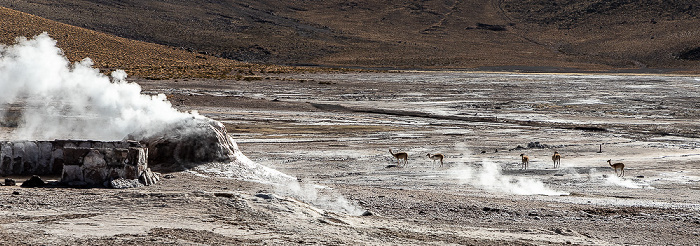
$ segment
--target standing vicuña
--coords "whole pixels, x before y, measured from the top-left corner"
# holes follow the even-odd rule
[[[558,152],[555,151],[553,157],[552,155],[552,159],[554,163],[554,168],[558,168],[560,166],[560,162],[561,156]]]
[[[391,149],[389,149],[389,151],[397,160],[397,166],[400,166],[401,164],[400,160],[403,159],[404,161],[404,167],[407,163],[408,154],[404,152],[394,153],[393,153]]]
[[[428,154],[427,155],[428,157],[433,160],[433,164],[436,160],[440,160],[441,165],[439,166],[442,167],[443,165],[443,163],[444,155],[443,155],[439,153],[434,155]]]
[[[527,168],[529,164],[529,159],[530,159],[527,155],[523,154],[520,155],[522,159],[522,164],[523,168],[521,169],[527,169]]]
[[[612,164],[611,161],[612,160],[609,160],[607,161],[610,166],[615,169],[615,172],[618,177],[623,177],[624,175],[624,169],[625,165],[622,163],[616,163]],[[620,174],[618,174],[618,169],[620,169]]]

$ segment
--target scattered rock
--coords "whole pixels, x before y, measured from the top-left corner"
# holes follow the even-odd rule
[[[29,188],[42,187],[46,185],[46,183],[37,175],[33,175],[32,177],[21,184],[21,187]]]
[[[19,191],[15,191],[11,194],[14,195],[20,195],[20,192]]]
[[[528,143],[527,147],[522,147],[524,146],[519,145],[516,147],[509,150],[510,151],[516,150],[531,149],[539,149],[556,148],[560,148],[565,146],[563,145],[553,145],[543,144],[539,142],[531,142],[529,143]]]
[[[536,148],[540,149],[549,148],[550,146],[546,144],[542,144],[539,142],[532,142],[528,143],[527,149],[528,148]]]
[[[222,197],[231,198],[236,196],[236,194],[228,192],[215,192],[214,195],[216,197]]]
[[[266,199],[270,200],[268,199],[273,199],[275,195],[269,194],[257,193],[259,194],[255,194],[255,196],[261,198]]]
[[[373,214],[373,213],[367,210],[367,211],[364,212],[360,215],[363,216],[372,216]]]
[[[6,181],[5,182],[4,185],[7,186],[16,186],[16,184],[15,180],[8,178],[4,180]]]
[[[136,188],[145,186],[137,179],[129,179],[119,178],[113,180],[109,182],[109,185],[105,185],[109,188],[118,189]]]
[[[167,179],[171,179],[175,178],[175,176],[171,174],[166,174],[168,175],[164,175],[163,178]]]
[[[642,178],[646,177],[642,175],[638,175],[638,176],[635,177],[637,178]]]
[[[141,174],[138,179],[141,183],[147,186],[152,185],[156,183],[160,180],[158,173],[156,173],[151,171],[150,168],[146,168]]]
[[[517,150],[521,150],[526,148],[524,147],[523,147],[519,145],[518,146],[514,148],[509,150],[510,151]]]

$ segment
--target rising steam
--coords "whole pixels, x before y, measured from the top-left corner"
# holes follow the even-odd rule
[[[471,153],[465,144],[461,143],[455,146],[457,150],[463,153],[458,166],[450,170],[451,176],[460,182],[466,184],[482,189],[497,192],[501,192],[510,194],[525,195],[569,195],[569,193],[560,191],[556,191],[546,187],[542,181],[533,178],[523,177],[514,177],[502,174],[501,167],[497,164],[488,160],[481,160],[481,167],[475,168],[468,165],[468,163],[475,163],[477,162],[470,153]]]
[[[219,123],[194,113],[180,112],[173,108],[164,95],[150,96],[141,94],[141,88],[138,84],[126,82],[126,73],[120,70],[112,72],[110,77],[102,74],[93,67],[90,58],[71,64],[46,32],[31,39],[17,38],[15,46],[0,46],[0,124],[17,126],[12,133],[11,140],[89,139],[106,141],[127,139],[153,141],[181,141],[186,138],[201,141],[214,134],[226,134],[219,131],[210,132],[212,126],[224,127]],[[228,136],[215,136],[220,147],[206,150],[224,151],[230,162],[216,162],[194,167],[200,172],[269,183],[275,186],[279,192],[327,209],[355,214],[363,212],[336,192],[310,184],[301,184],[295,178],[270,168],[257,164],[241,154],[235,142]],[[211,134],[201,139],[196,136],[182,137],[173,135]],[[196,152],[194,156],[212,156]]]
[[[213,163],[196,167],[192,171],[199,173],[230,178],[237,178],[255,182],[267,183],[273,186],[277,194],[291,197],[311,204],[326,210],[335,211],[357,216],[361,215],[366,211],[344,197],[330,188],[307,182],[302,182],[291,176],[280,172],[274,169],[258,164],[241,154],[238,154],[235,162],[229,163]]]
[[[121,140],[129,134],[138,131],[148,135],[170,124],[201,116],[180,112],[173,108],[164,95],[152,96],[143,95],[138,84],[125,82],[126,72],[119,70],[111,73],[111,78],[100,73],[98,69],[92,68],[93,62],[88,58],[72,64],[64,57],[62,51],[56,47],[56,41],[44,33],[30,39],[19,37],[15,45],[0,47],[0,99],[2,122],[14,120],[6,117],[10,105],[18,103],[23,105],[20,118],[16,119],[18,127],[13,133],[13,139],[44,140],[78,138],[97,140]]]
[[[645,189],[656,189],[649,184],[645,182],[638,180],[631,179],[618,177],[617,175],[608,173],[606,174],[598,172],[595,168],[589,170],[589,181],[595,183],[601,183],[608,186],[619,186],[627,188],[638,189],[644,188]]]
[[[498,192],[521,195],[568,195],[569,193],[560,191],[556,191],[546,187],[542,181],[536,179],[525,177],[514,177],[501,174],[501,167],[497,164],[487,160],[483,160],[480,168],[473,168],[469,166],[463,165],[452,170],[454,177],[463,183],[468,184],[481,189]]]

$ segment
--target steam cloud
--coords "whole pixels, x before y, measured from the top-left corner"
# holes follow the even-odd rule
[[[291,197],[309,203],[322,209],[344,213],[357,216],[362,215],[366,210],[361,208],[353,202],[327,187],[316,185],[312,183],[298,181],[296,178],[265,166],[259,165],[243,155],[238,151],[236,155],[236,163],[213,163],[196,167],[192,170],[201,173],[206,173],[209,175],[213,175],[231,178],[239,178],[250,181],[271,184],[277,194]]]
[[[481,160],[482,166],[479,168],[473,168],[465,164],[475,162],[471,156],[469,151],[464,144],[459,144],[455,147],[465,153],[460,161],[460,165],[450,170],[451,175],[460,182],[471,185],[478,188],[486,190],[511,194],[524,195],[569,195],[569,193],[560,191],[556,191],[546,187],[542,181],[536,179],[525,177],[513,177],[501,174],[501,169],[499,165],[488,160]]]
[[[125,82],[126,72],[119,70],[111,73],[111,78],[100,73],[98,69],[92,68],[93,62],[88,58],[72,64],[64,57],[62,51],[56,47],[56,41],[50,38],[48,34],[44,33],[30,39],[20,37],[14,46],[0,46],[0,99],[2,122],[13,121],[6,116],[10,106],[14,103],[22,104],[21,119],[17,119],[18,128],[13,132],[12,139],[39,140],[68,139],[77,137],[95,140],[121,140],[129,134],[137,131],[147,135],[152,134],[170,124],[201,116],[194,114],[180,112],[173,108],[163,95],[153,96],[143,95],[138,84]]]
[[[84,139],[110,141],[123,139],[136,136],[137,140],[176,130],[181,133],[183,129],[201,127],[201,123],[210,119],[195,113],[179,112],[166,99],[165,95],[150,96],[141,94],[141,88],[138,84],[126,82],[127,74],[121,70],[113,71],[109,77],[100,73],[98,69],[92,68],[93,62],[88,58],[72,64],[66,58],[46,32],[31,39],[21,37],[16,40],[17,44],[10,46],[0,46],[0,123],[17,122],[17,127],[12,133],[11,140],[29,140]],[[357,215],[365,211],[354,205],[339,194],[326,188],[307,183],[301,184],[295,178],[270,168],[257,164],[239,152],[234,141],[227,136],[229,147],[235,150],[230,163],[212,163],[194,168],[200,172],[269,183],[275,186],[278,192],[318,206],[322,208]],[[21,110],[21,119],[10,119],[17,114],[8,114],[12,109],[17,104]],[[192,129],[192,133],[196,134],[197,129]]]
[[[589,170],[589,181],[596,183],[602,182],[604,185],[613,186],[619,186],[627,188],[636,189],[642,189],[640,188],[649,189],[656,189],[649,184],[641,181],[637,181],[630,179],[625,178],[621,178],[614,174],[604,174],[599,172],[594,168]]]
[[[556,191],[546,187],[542,181],[531,178],[523,177],[512,177],[501,173],[500,165],[483,159],[481,168],[475,169],[465,165],[456,168],[453,172],[456,178],[462,182],[485,190],[501,192],[520,195],[570,195],[566,192]]]

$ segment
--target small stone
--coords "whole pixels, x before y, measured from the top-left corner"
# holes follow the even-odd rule
[[[16,186],[16,184],[15,180],[8,178],[6,179],[5,180],[5,186]]]
[[[255,196],[260,198],[267,199],[272,199],[273,197],[274,196],[270,194],[266,194],[258,193],[259,194],[255,194]]]
[[[29,188],[42,187],[46,185],[46,183],[37,175],[33,175],[32,177],[21,184],[21,187]]]
[[[11,194],[14,195],[20,195],[20,192],[19,191],[15,191]]]
[[[216,192],[215,191],[214,196],[219,197],[221,197],[232,198],[236,196],[235,194],[226,192]]]
[[[119,178],[113,180],[109,182],[109,188],[117,189],[136,188],[141,187],[144,185],[137,179],[129,179]]]
[[[167,179],[171,179],[175,178],[175,176],[171,174],[168,174],[163,177],[163,178]]]
[[[154,172],[151,171],[150,168],[146,168],[141,174],[138,179],[141,183],[147,186],[155,184],[159,179],[158,174]]]
[[[362,213],[361,216],[372,216],[373,214],[373,213],[369,211],[366,211]]]

